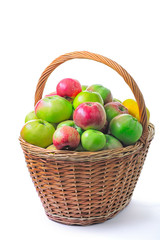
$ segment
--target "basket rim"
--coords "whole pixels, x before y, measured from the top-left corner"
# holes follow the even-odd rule
[[[99,161],[99,159],[107,159],[118,158],[130,155],[139,151],[144,147],[144,143],[140,140],[138,141],[133,145],[128,146],[121,148],[114,149],[108,150],[103,150],[95,152],[88,152],[90,151],[82,152],[75,151],[59,150],[49,150],[31,144],[22,139],[20,135],[19,139],[22,149],[28,153],[30,153],[36,157],[40,157],[47,160],[60,160],[85,161]],[[152,140],[154,136],[155,132],[155,128],[153,124],[149,122],[148,129],[149,134],[147,139],[146,140],[146,144]]]

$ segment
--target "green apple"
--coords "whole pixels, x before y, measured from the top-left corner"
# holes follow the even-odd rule
[[[104,102],[104,104],[105,104],[112,101],[113,98],[112,97],[111,91],[107,88],[99,84],[94,84],[90,86],[86,89],[86,91],[97,92],[100,94]]]
[[[123,146],[119,140],[112,136],[107,134],[105,134],[106,140],[106,141],[105,145],[103,149],[105,150],[109,149],[122,148]]]
[[[73,120],[67,120],[65,121],[64,121],[60,123],[57,125],[57,129],[63,126],[68,126],[72,127],[76,129],[80,135],[84,132],[83,131],[82,128],[78,127]]]
[[[110,130],[112,135],[114,136],[124,144],[125,146],[134,144],[135,143],[138,141],[142,134],[143,128],[140,122],[130,114],[122,114],[113,118],[110,123]]]
[[[31,120],[38,119],[38,118],[35,113],[36,112],[32,111],[28,113],[25,118],[25,123]]]
[[[113,97],[113,102],[118,102],[122,104],[122,101],[118,100],[120,99],[114,98]]]
[[[85,150],[90,151],[98,151],[103,149],[105,145],[106,141],[105,135],[101,132],[96,130],[89,129],[84,132],[83,133],[81,136],[81,140],[82,146]]]
[[[104,103],[102,98],[100,94],[96,92],[82,91],[84,92],[80,92],[75,98],[73,102],[73,106],[75,110],[81,103],[88,102],[99,102],[102,106],[103,104]]]
[[[82,91],[85,91],[86,90],[88,86],[86,85],[82,85],[81,88],[82,86]]]
[[[57,150],[57,148],[52,144],[50,145],[45,149],[50,150]]]
[[[35,113],[38,118],[41,119],[45,120],[51,123],[58,123],[62,121],[67,120],[71,117],[72,111],[72,104],[64,98],[57,95],[52,96],[48,97],[39,100],[35,107]]]
[[[55,132],[55,128],[51,124],[44,120],[40,119],[36,119],[34,120],[28,121],[23,127],[20,133],[21,137],[27,142],[34,145],[44,148],[45,148],[52,144],[53,133]]]

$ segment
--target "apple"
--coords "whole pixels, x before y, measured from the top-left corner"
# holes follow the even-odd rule
[[[25,118],[25,123],[31,120],[38,119],[34,111],[32,111],[28,113]]]
[[[110,130],[112,135],[114,136],[124,144],[125,146],[134,144],[135,143],[138,141],[142,134],[143,128],[140,122],[130,114],[122,114],[113,118],[110,123]]]
[[[57,127],[58,128],[59,128],[63,126],[68,126],[72,127],[76,129],[80,135],[84,132],[83,131],[82,128],[78,127],[73,120],[68,120],[64,121],[58,124]]]
[[[104,146],[103,150],[112,149],[118,148],[122,148],[123,146],[119,140],[112,136],[107,134],[105,134],[106,140],[105,146]]]
[[[104,108],[105,110],[108,122],[109,122],[116,116],[120,114],[124,114],[128,113],[128,109],[125,107],[119,102],[111,102],[106,104],[105,104]]]
[[[84,131],[81,137],[81,143],[83,148],[88,151],[98,151],[103,149],[105,145],[106,141],[105,135],[101,132],[96,130],[91,129]]]
[[[22,138],[23,139],[27,142],[34,145],[44,148],[45,148],[52,144],[53,133],[55,132],[55,128],[51,124],[44,120],[40,119],[36,119],[29,121],[25,124],[21,130],[20,134]]]
[[[35,107],[35,113],[38,118],[43,119],[51,123],[58,123],[62,121],[67,120],[71,117],[72,111],[72,104],[64,98],[56,95],[55,96],[47,97],[40,100],[38,102]]]
[[[112,97],[111,91],[105,87],[99,84],[94,84],[90,86],[85,90],[93,92],[98,92],[101,96],[104,102],[104,104],[105,104],[112,101],[113,98]]]
[[[52,144],[50,145],[45,149],[50,150],[57,150],[57,148]]]
[[[88,85],[82,85],[81,88],[82,86],[82,91],[85,91],[87,89]]]
[[[52,93],[45,95],[44,98],[57,95],[60,96],[56,93],[58,92],[52,92]],[[66,97],[68,96],[64,97],[65,99],[72,103],[73,101],[74,100],[70,97]]]
[[[81,104],[75,109],[73,116],[73,119],[76,125],[85,130],[92,129],[99,130],[103,128],[106,122],[106,116],[104,108],[100,103],[96,102],[85,102]]]
[[[118,100],[120,99],[114,98],[113,97],[113,102],[120,102],[122,105],[122,101]]]
[[[53,143],[58,150],[63,149],[73,150],[77,148],[80,142],[80,136],[78,132],[75,128],[68,126],[63,126],[61,127],[56,129],[56,130],[53,135]]]
[[[81,84],[77,80],[70,78],[64,78],[66,79],[62,79],[58,84],[56,88],[57,92],[58,95],[64,97],[74,97],[79,93],[82,91]]]
[[[99,102],[102,106],[103,104],[103,100],[100,94],[96,92],[82,91],[84,92],[81,92],[75,97],[73,101],[73,106],[75,110],[81,103],[88,102]]]

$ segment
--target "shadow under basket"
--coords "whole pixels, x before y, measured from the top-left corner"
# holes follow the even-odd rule
[[[143,97],[138,87],[132,77],[119,65],[111,60],[100,55],[86,52],[74,52],[72,53],[63,55],[52,62],[48,68],[43,72],[37,86],[35,98],[35,104],[42,96],[45,83],[48,77],[53,70],[62,63],[73,58],[86,58],[101,62],[116,70],[124,79],[130,87],[135,96],[139,107],[141,122],[143,126],[143,131],[142,138],[136,144],[118,149],[108,150],[104,150],[96,152],[79,152],[63,150],[58,150],[52,151],[35,146],[26,142],[20,137],[19,140],[25,156],[26,163],[32,179],[47,215],[51,220],[70,225],[88,225],[103,222],[111,218],[121,211],[130,201],[134,190],[142,169],[149,147],[154,135],[154,125],[147,122],[146,112]]]

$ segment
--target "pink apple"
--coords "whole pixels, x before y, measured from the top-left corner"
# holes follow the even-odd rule
[[[82,89],[81,84],[77,80],[69,78],[64,78],[66,79],[62,79],[58,84],[56,90],[57,90],[57,94],[62,97],[74,97],[79,93],[83,90]]]
[[[75,128],[68,126],[63,126],[59,128],[57,128],[57,129],[53,135],[53,143],[54,145],[58,150],[63,149],[73,150],[77,148],[80,142],[80,136],[78,132]]]
[[[104,108],[100,103],[96,102],[87,102],[80,104],[75,110],[73,115],[73,119],[76,125],[80,127],[85,130],[92,129],[99,130],[103,128],[106,122],[106,114]]]
[[[119,102],[109,102],[111,103],[107,103],[104,107],[106,114],[108,123],[109,122],[113,119],[113,118],[117,116],[117,115],[124,114],[128,113],[128,109]]]

